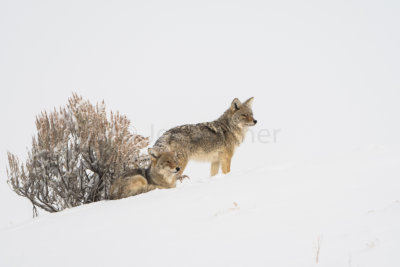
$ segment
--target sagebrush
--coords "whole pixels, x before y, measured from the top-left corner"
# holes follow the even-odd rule
[[[145,167],[148,163],[148,157],[140,154],[140,150],[148,146],[149,138],[130,132],[130,120],[125,116],[111,112],[108,117],[104,102],[94,105],[74,93],[66,106],[48,113],[44,111],[36,117],[37,135],[32,138],[32,145],[25,163],[21,163],[16,156],[8,152],[9,165],[7,169],[8,181],[11,187],[16,193],[29,199],[33,205],[35,214],[37,206],[50,212],[55,212],[68,208],[109,198],[109,191],[112,181],[129,169]]]

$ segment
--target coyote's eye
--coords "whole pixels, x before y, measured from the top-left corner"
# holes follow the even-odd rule
[[[242,114],[241,117],[245,118],[248,117],[244,114]]]

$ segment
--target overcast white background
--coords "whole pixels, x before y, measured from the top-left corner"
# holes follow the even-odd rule
[[[359,149],[380,148],[396,150],[399,144],[400,48],[400,1],[394,1],[111,1],[14,1],[0,0],[0,13],[0,192],[1,228],[31,217],[31,207],[28,201],[15,196],[6,183],[6,152],[10,151],[24,158],[35,131],[34,117],[43,110],[50,110],[66,103],[73,91],[94,102],[104,99],[109,109],[118,110],[129,117],[138,133],[148,136],[155,132],[185,123],[194,123],[216,119],[228,107],[233,98],[238,97],[243,101],[254,95],[254,114],[259,123],[253,130],[255,135],[264,129],[279,130],[276,144],[266,143],[259,139],[247,140],[234,160],[233,168],[243,168],[242,163],[256,166],[288,161],[300,161],[335,155],[339,156]],[[188,171],[191,176],[201,175],[189,167]],[[201,170],[208,174],[208,166]]]

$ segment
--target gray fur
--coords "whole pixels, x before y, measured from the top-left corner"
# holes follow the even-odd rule
[[[152,161],[151,165],[146,169],[135,169],[128,171],[115,180],[112,185],[110,191],[110,199],[118,199],[136,195],[153,190],[157,188],[162,189],[175,187],[179,168],[177,163],[175,154],[170,152],[156,152],[149,148],[149,152]]]
[[[157,151],[173,151],[177,153],[178,157],[178,161],[181,167],[181,174],[189,160],[199,160],[212,162],[212,166],[211,175],[215,175],[215,169],[217,165],[222,167],[222,171],[226,173],[230,171],[230,162],[235,150],[244,140],[248,127],[256,124],[251,107],[252,105],[253,97],[242,103],[236,98],[232,102],[230,108],[225,111],[223,115],[216,120],[209,122],[194,124],[184,125],[173,128],[164,133],[156,142],[153,149]]]

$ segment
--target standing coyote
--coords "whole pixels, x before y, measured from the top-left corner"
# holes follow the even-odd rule
[[[171,152],[158,152],[153,149],[149,148],[148,151],[151,157],[151,165],[146,169],[135,169],[127,172],[113,182],[110,191],[110,199],[119,199],[147,192],[159,188],[159,189],[172,188],[176,186],[177,174],[180,169],[177,164],[175,155]]]
[[[159,151],[173,151],[177,153],[179,166],[181,167],[179,174],[181,176],[189,160],[195,160],[211,162],[211,176],[216,175],[219,171],[220,165],[224,175],[230,171],[231,160],[235,150],[244,139],[249,126],[253,126],[258,122],[253,118],[252,105],[254,98],[252,97],[242,104],[236,97],[232,102],[230,108],[226,110],[222,116],[212,122],[208,122],[191,125],[184,125],[173,128],[164,133],[156,142],[153,148]]]

